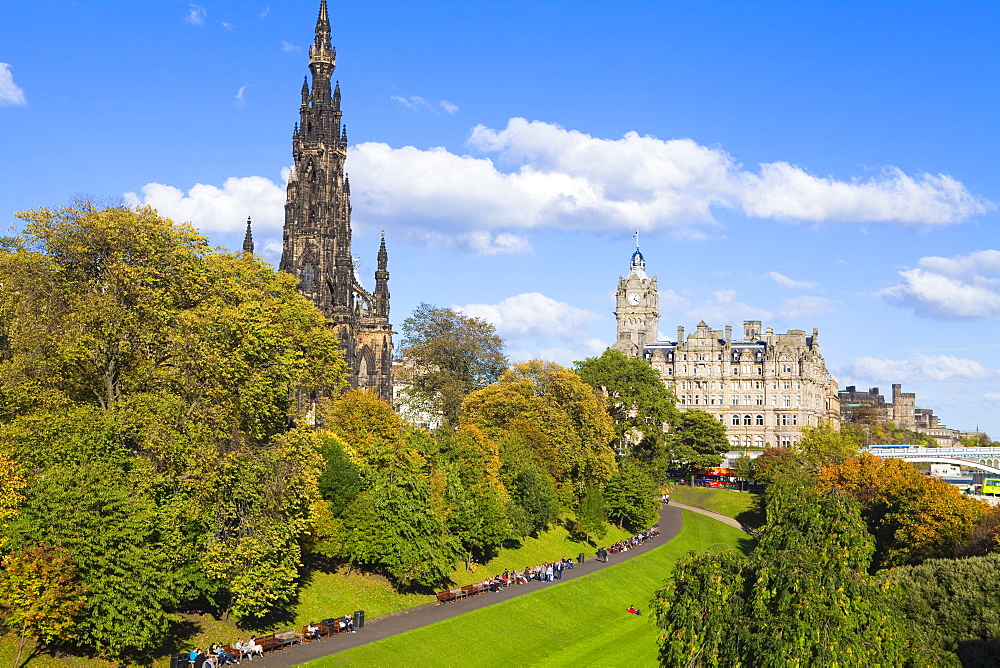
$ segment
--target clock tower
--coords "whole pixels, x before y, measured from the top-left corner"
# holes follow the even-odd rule
[[[656,277],[649,278],[645,271],[645,262],[638,245],[638,233],[636,233],[636,249],[632,256],[629,274],[626,278],[619,277],[616,301],[617,341],[612,347],[631,357],[642,358],[644,345],[655,343],[658,338],[658,294]]]

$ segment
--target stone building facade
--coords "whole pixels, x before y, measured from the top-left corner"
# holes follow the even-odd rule
[[[344,170],[348,144],[346,127],[342,125],[340,82],[331,85],[336,56],[332,43],[326,0],[321,0],[314,41],[309,51],[309,66],[313,81],[305,80],[301,90],[300,118],[293,131],[292,148],[294,164],[288,181],[280,268],[300,279],[299,291],[314,302],[328,319],[341,342],[351,387],[371,390],[387,401],[392,402],[392,329],[389,319],[389,301],[387,255],[384,233],[378,253],[374,292],[366,291],[356,273],[352,249],[350,185]]]
[[[788,447],[799,440],[802,427],[828,421],[839,424],[839,408],[836,379],[829,374],[820,350],[818,330],[814,328],[811,335],[796,329],[776,335],[770,327],[763,331],[761,321],[744,321],[742,336],[727,325],[723,330],[713,329],[703,321],[687,336],[683,326],[678,327],[676,341],[655,341],[658,323],[657,300],[648,293],[655,290],[656,279],[646,279],[644,259],[636,249],[627,278],[619,278],[618,303],[615,314],[618,324],[618,335],[615,348],[634,357],[641,355],[658,371],[665,384],[675,390],[679,410],[700,409],[712,415],[726,426],[728,438],[734,450],[761,449],[769,446]]]
[[[912,430],[918,429],[918,417],[915,402],[915,393],[903,393],[900,384],[892,384],[892,403],[886,402],[878,387],[871,388],[867,391],[858,391],[855,386],[848,386],[838,393],[841,409],[842,420],[846,422],[863,422],[871,420],[880,423],[891,422],[901,428]]]

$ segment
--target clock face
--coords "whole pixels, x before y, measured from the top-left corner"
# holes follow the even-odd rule
[[[639,293],[631,293],[627,295],[627,301],[629,305],[635,306],[639,304],[641,297]]]

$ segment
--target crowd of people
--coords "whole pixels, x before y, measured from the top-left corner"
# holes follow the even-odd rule
[[[496,592],[508,586],[526,584],[532,581],[545,582],[551,582],[562,579],[565,570],[574,568],[575,562],[570,558],[563,558],[554,562],[548,562],[534,566],[526,566],[522,571],[512,570],[507,570],[477,584],[487,586],[490,592]],[[659,534],[659,526],[655,526],[646,531],[612,545],[606,548],[599,548],[597,552],[598,558],[607,561],[607,555],[626,551]],[[478,593],[476,590],[470,593]],[[445,601],[450,599],[441,599]]]
[[[639,545],[649,539],[659,534],[659,529],[657,525],[648,530],[632,537],[618,542],[606,548],[607,553],[614,554],[627,551]]]

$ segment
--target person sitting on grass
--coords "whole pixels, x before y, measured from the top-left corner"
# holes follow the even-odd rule
[[[627,611],[631,614],[634,615],[641,615],[641,612],[632,605],[630,605]]]

